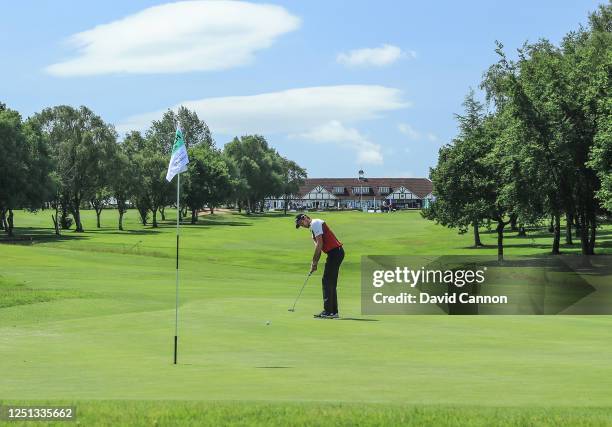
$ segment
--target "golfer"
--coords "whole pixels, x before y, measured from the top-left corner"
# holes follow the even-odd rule
[[[304,214],[298,214],[295,218],[296,229],[300,227],[309,228],[315,245],[315,249],[311,266],[311,273],[315,272],[322,252],[326,252],[327,256],[322,280],[323,300],[324,310],[314,317],[330,319],[338,318],[337,283],[340,266],[344,258],[344,251],[341,243],[323,220],[319,219],[312,219],[308,216]]]

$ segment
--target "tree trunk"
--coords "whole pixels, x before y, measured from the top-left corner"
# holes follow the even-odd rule
[[[572,236],[572,229],[573,215],[572,215],[568,213],[566,215],[566,234],[565,238],[566,244],[571,245],[573,245]]]
[[[504,221],[500,219],[500,220],[497,221],[497,229],[496,227],[498,239],[497,237],[498,258],[498,262],[503,262],[503,233],[505,225]]]
[[[472,225],[473,226],[474,238],[474,246],[477,247],[482,246],[482,245],[479,232],[479,226],[478,221],[474,221]]]
[[[590,227],[590,235],[589,250],[588,255],[594,255],[594,251],[596,236],[596,228],[597,226],[595,216],[593,215],[592,221]]]
[[[517,226],[517,215],[513,214],[510,218],[511,231],[518,231]]]
[[[84,230],[81,222],[80,213],[80,199],[75,197],[72,202],[73,204],[73,215],[76,227],[75,232],[83,232]]]
[[[122,223],[124,212],[122,209],[119,209],[119,216],[118,229],[122,231],[123,231],[123,227]]]
[[[285,199],[284,202],[284,215],[287,215],[288,205],[288,199]]]
[[[96,211],[97,221],[97,228],[101,228],[100,221],[100,217],[102,209],[101,208],[99,209],[96,208],[95,211]]]
[[[553,233],[554,231],[554,216],[551,216],[551,219],[550,224],[548,229],[549,233]]]
[[[145,226],[147,225],[147,217],[148,209],[143,208],[141,207],[137,207],[141,220],[142,225]]]
[[[159,209],[161,216],[162,221],[165,221],[166,220],[165,213],[165,206]]]
[[[197,209],[191,209],[191,224],[196,224],[197,222]]]
[[[8,210],[7,222],[7,226],[8,236],[12,237],[13,235],[14,222],[13,221],[13,211],[10,207]]]
[[[560,248],[559,250],[560,242],[560,237],[561,233],[560,228],[560,214],[555,214],[554,217],[554,234],[552,250],[552,255],[556,255],[560,254]]]
[[[0,230],[6,230],[5,223],[6,220],[5,215],[5,209],[0,209]]]
[[[60,221],[60,225],[62,229],[67,229],[69,228],[68,223],[68,210],[67,203],[62,203],[62,213]]]
[[[158,227],[157,218],[156,220],[157,212],[157,208],[153,208],[155,209],[152,209],[153,215],[153,219],[152,226],[153,228],[157,228]]]
[[[238,213],[241,213],[242,211],[242,202],[240,201],[237,202],[238,209]]]
[[[588,226],[586,216],[584,212],[581,212],[580,217],[580,229],[581,251],[582,255],[588,255],[589,250],[588,237]]]
[[[55,234],[58,236],[60,236],[60,227],[58,215],[59,213],[59,201],[58,201],[55,206],[55,215],[54,219],[52,214],[52,216],[54,224]]]
[[[213,213],[214,215],[214,206],[211,205],[209,208],[211,216]]]
[[[581,251],[583,255],[593,255],[594,251],[596,235],[596,218],[593,212],[586,213],[583,211],[581,215],[580,227],[581,231]]]
[[[519,224],[518,231],[518,236],[523,237],[527,236],[526,235],[526,230],[524,226],[524,224]]]
[[[54,226],[54,231],[55,235],[60,235],[59,230],[59,222],[57,216],[57,212],[54,216],[54,214],[51,214],[52,221]]]
[[[573,215],[574,222],[575,236],[576,239],[580,239],[581,236],[579,219],[578,215]]]

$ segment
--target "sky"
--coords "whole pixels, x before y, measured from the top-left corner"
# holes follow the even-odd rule
[[[186,105],[208,124],[218,147],[243,134],[262,134],[279,153],[306,168],[310,177],[353,177],[362,169],[369,177],[427,177],[441,146],[450,142],[458,130],[454,115],[461,112],[463,99],[471,87],[477,90],[484,71],[496,61],[495,40],[501,41],[511,58],[524,42],[546,38],[557,44],[565,34],[587,22],[587,16],[601,1],[581,0],[427,2],[387,0],[312,0],[235,2],[222,0],[173,2],[136,0],[94,2],[25,0],[4,3],[0,17],[0,101],[27,117],[47,107],[57,105],[88,106],[117,129],[121,138],[128,130],[145,130],[168,109]]]

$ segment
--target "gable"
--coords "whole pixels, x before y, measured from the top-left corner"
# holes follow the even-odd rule
[[[324,200],[337,199],[337,197],[320,185],[318,185],[303,196],[302,199],[309,200]]]
[[[385,197],[388,199],[418,199],[418,197],[413,193],[407,189],[403,186],[400,186],[400,187],[393,190],[394,191],[387,196]]]

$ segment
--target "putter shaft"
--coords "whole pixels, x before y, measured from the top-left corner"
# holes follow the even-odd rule
[[[295,307],[307,283],[310,276],[311,276],[312,272],[309,272],[295,300],[292,307],[288,311],[294,312],[295,311]]]

